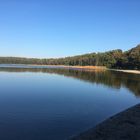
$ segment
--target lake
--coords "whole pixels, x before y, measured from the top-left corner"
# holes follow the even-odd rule
[[[78,134],[93,127],[107,118],[115,114],[140,102],[140,75],[112,71],[108,70],[104,71],[86,71],[70,69],[66,69],[58,67],[44,67],[17,65],[12,65],[8,67],[4,65],[1,65],[0,72],[0,139],[3,140],[65,140],[70,137]]]

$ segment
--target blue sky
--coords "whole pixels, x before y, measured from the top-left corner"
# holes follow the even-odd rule
[[[126,50],[136,46],[136,45],[140,43],[140,0],[0,0],[0,56],[10,56],[41,57],[39,58],[46,57],[44,58],[70,56],[87,53],[94,52],[101,52],[120,48],[118,49]]]

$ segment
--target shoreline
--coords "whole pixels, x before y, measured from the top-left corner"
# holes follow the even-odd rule
[[[124,111],[117,114],[112,117],[111,117],[99,124],[94,128],[90,129],[89,130],[78,135],[74,137],[69,138],[68,140],[125,140],[123,139],[132,140],[139,140],[140,136],[140,104],[138,104]]]
[[[107,68],[103,66],[77,66],[63,65],[39,65],[25,64],[0,64],[0,68],[63,68],[72,69],[87,70],[106,70]]]
[[[6,67],[10,68],[18,66],[27,66],[31,67],[32,66],[36,68],[39,67],[43,68],[48,67],[52,67],[50,68],[54,67],[57,68],[55,67],[62,68],[74,69],[89,70],[96,70],[97,71],[108,70],[120,72],[129,73],[136,74],[140,74],[140,70],[130,70],[126,69],[128,70],[120,69],[111,69],[107,68],[104,66],[77,66],[63,65],[40,65],[26,64],[9,64],[9,67],[8,64],[1,64],[0,63],[0,68],[4,67],[6,68]],[[1,67],[1,65],[6,65],[4,66]]]
[[[123,70],[119,69],[109,69],[109,70],[121,72],[127,73],[140,74],[140,70],[127,70],[121,69]]]

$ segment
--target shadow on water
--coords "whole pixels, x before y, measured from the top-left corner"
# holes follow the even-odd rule
[[[124,87],[131,91],[135,96],[140,96],[140,75],[136,74],[132,74],[120,72],[113,71],[107,70],[101,71],[97,71],[91,70],[93,71],[78,70],[74,69],[60,68],[54,67],[56,68],[22,68],[18,68],[12,67],[14,68],[0,68],[0,72],[37,72],[53,74],[63,75],[63,76],[75,78],[83,81],[92,83],[101,84],[110,88],[114,88],[119,89],[122,87]]]

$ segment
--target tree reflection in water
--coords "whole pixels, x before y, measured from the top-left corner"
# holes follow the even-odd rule
[[[94,83],[98,84],[102,84],[111,88],[114,88],[119,89],[123,86],[128,89],[136,96],[140,96],[140,75],[136,74],[132,74],[120,72],[113,71],[107,70],[102,71],[86,70],[88,71],[84,70],[71,69],[63,68],[18,68],[12,67],[14,68],[0,68],[0,71],[9,72],[39,72],[53,74],[63,75],[67,77],[72,77],[77,79],[82,80],[86,82]]]

